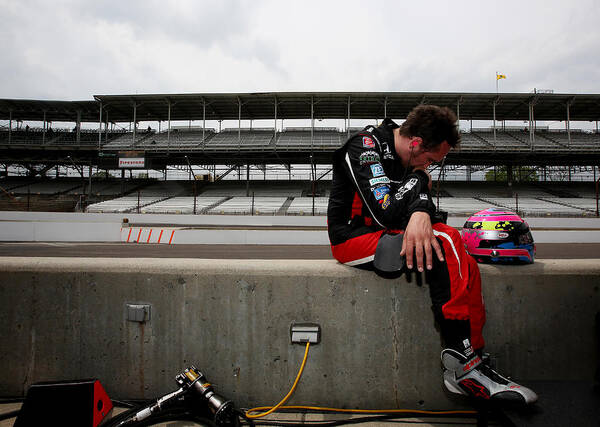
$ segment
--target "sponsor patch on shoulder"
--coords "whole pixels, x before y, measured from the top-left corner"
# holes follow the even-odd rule
[[[378,153],[374,151],[370,150],[364,152],[360,154],[359,158],[359,162],[361,166],[364,165],[368,165],[381,162],[380,161],[380,157]]]
[[[428,198],[429,198],[427,194],[423,193],[422,192],[419,196],[421,200],[428,200]]]
[[[389,194],[386,194],[384,197],[383,202],[381,206],[383,210],[387,209],[390,205],[391,201]]]
[[[383,186],[377,187],[372,190],[372,192],[376,200],[382,200],[390,191],[390,190],[389,186],[385,185]]]
[[[379,184],[389,184],[390,182],[389,178],[385,177],[387,176],[383,176],[381,177],[373,178],[369,180],[369,183],[371,187],[375,186]]]
[[[363,147],[368,148],[373,148],[375,147],[375,143],[374,142],[371,138],[367,136],[363,136]]]
[[[373,177],[376,177],[381,176],[385,174],[383,167],[380,163],[376,163],[371,165],[370,166],[372,173]]]
[[[397,194],[396,192],[395,197],[397,200],[401,200],[407,192],[411,190],[418,182],[418,178],[411,178],[408,182],[398,189]]]

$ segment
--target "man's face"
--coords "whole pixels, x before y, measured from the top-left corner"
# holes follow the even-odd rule
[[[446,156],[452,147],[445,141],[431,150],[426,150],[422,148],[422,144],[420,144],[415,147],[411,147],[412,153],[410,157],[410,166],[416,169],[419,168],[427,168],[432,164],[441,162]]]

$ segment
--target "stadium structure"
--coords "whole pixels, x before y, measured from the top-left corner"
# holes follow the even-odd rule
[[[461,146],[448,155],[441,185],[436,190],[439,205],[464,206],[465,213],[491,205],[519,209],[518,195],[523,209],[528,198],[533,201],[528,215],[544,214],[552,209],[562,215],[597,215],[597,190],[600,159],[600,94],[393,92],[371,93],[329,92],[240,93],[97,95],[91,101],[64,101],[0,99],[0,177],[0,210],[84,210],[95,212],[232,213],[271,214],[325,214],[331,172],[331,155],[353,131],[351,120],[377,122],[387,116],[401,122],[415,105],[432,104],[451,107],[457,114],[461,125]],[[477,170],[504,176],[496,182],[476,183],[471,178]],[[464,183],[451,183],[445,179],[449,170],[464,170]],[[161,179],[134,178],[132,171],[161,171]],[[266,180],[268,173],[276,168],[287,171],[288,179]],[[308,173],[304,180],[292,180],[292,170],[303,165]],[[344,128],[315,126],[331,120],[344,120]],[[564,122],[564,129],[551,129],[538,122]],[[284,121],[302,120],[311,125],[283,127]],[[187,175],[187,180],[172,180],[172,170]],[[473,121],[488,121],[492,125],[484,128],[473,127]],[[573,123],[587,122],[587,130],[573,128]],[[157,122],[158,129],[138,125],[148,122]],[[253,127],[254,122],[273,123],[268,127]],[[173,126],[173,122],[189,122],[188,126]],[[68,170],[77,170],[78,178],[69,176]],[[218,123],[218,129],[206,126],[207,122]],[[582,182],[574,182],[573,176],[584,177]]]

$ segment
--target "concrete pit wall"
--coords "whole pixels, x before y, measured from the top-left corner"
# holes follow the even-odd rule
[[[427,284],[420,287],[403,279],[389,280],[330,261],[154,259],[20,258],[0,258],[0,396],[22,396],[32,382],[97,377],[113,398],[152,398],[176,388],[174,376],[194,363],[221,392],[241,406],[275,404],[287,393],[302,361],[304,346],[290,344],[289,328],[292,322],[318,322],[322,327],[322,342],[311,347],[305,373],[290,403],[363,408],[451,408],[465,403],[450,396],[443,388],[439,361],[440,339],[434,328]],[[536,261],[532,266],[481,266],[488,317],[486,329],[487,350],[494,354],[499,371],[522,380],[592,380],[598,358],[594,333],[594,317],[600,306],[600,264],[595,260]],[[126,320],[125,303],[150,303],[151,319],[143,324]]]

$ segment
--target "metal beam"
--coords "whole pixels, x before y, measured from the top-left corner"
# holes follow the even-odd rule
[[[203,106],[203,120],[202,139],[202,146],[204,150],[205,144],[205,138],[206,118],[206,102],[203,96],[202,100]]]

